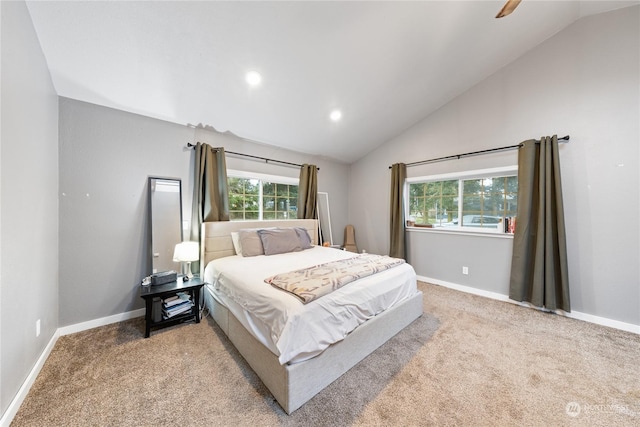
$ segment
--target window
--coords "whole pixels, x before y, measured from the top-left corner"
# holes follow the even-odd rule
[[[496,228],[503,218],[516,216],[517,194],[517,176],[499,176],[468,180],[461,180],[462,186],[462,196],[463,200],[462,209],[462,227],[473,227]]]
[[[463,174],[413,178],[407,180],[409,193],[408,202],[409,219],[417,225],[435,228],[464,229],[477,229],[497,230],[504,218],[515,217],[517,208],[517,171],[514,167],[470,172]]]
[[[410,216],[416,223],[421,225],[444,226],[448,223],[453,224],[453,221],[457,221],[458,217],[459,184],[458,180],[440,181],[422,182],[409,184],[409,196]]]
[[[243,220],[297,219],[298,179],[257,174],[258,173],[249,174],[237,171],[228,171],[230,221]]]

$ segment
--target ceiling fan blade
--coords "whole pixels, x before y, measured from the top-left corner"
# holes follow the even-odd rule
[[[496,18],[501,18],[510,14],[514,11],[516,7],[520,4],[521,0],[508,0],[497,15],[496,14]]]

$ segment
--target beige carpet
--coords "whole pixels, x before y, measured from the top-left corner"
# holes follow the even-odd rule
[[[425,295],[425,315],[288,417],[210,318],[199,324],[187,324],[152,333],[151,339],[143,339],[143,321],[136,319],[60,338],[15,418],[11,426],[136,426],[177,425],[186,426],[343,425],[386,426],[391,425],[552,426],[563,425],[640,426],[640,336],[450,290],[434,285],[418,283]]]

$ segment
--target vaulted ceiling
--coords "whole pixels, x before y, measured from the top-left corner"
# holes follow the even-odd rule
[[[507,18],[494,19],[505,0],[498,1],[278,2],[86,2],[27,2],[58,95],[178,123],[209,126],[254,141],[347,162],[355,161],[581,17],[635,4],[639,1],[548,1],[526,0]],[[251,87],[245,79],[248,71],[258,72],[263,80]],[[342,119],[332,122],[329,114],[336,109],[342,112]]]

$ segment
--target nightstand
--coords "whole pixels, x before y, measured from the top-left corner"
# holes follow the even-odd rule
[[[200,322],[200,312],[199,307],[200,295],[204,282],[198,278],[194,278],[189,281],[183,281],[180,276],[177,281],[159,285],[155,285],[141,286],[140,296],[145,300],[145,338],[150,337],[151,328],[159,329],[165,327],[181,322],[195,320],[196,324]],[[153,305],[156,298],[163,300],[177,295],[183,293],[189,296],[192,303],[192,307],[186,311],[167,318],[159,313],[159,320],[152,318]],[[160,303],[158,309],[161,309],[162,303]]]

